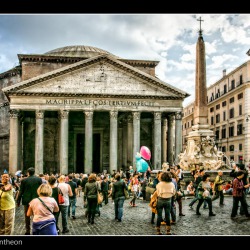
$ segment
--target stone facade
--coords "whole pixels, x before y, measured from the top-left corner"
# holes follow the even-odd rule
[[[102,54],[101,50],[96,49],[98,55],[89,57],[84,54],[79,57],[70,57],[60,55],[19,55],[20,65],[22,70],[15,82],[2,84],[1,88],[9,105],[7,108],[1,108],[1,112],[5,112],[1,121],[1,126],[6,132],[6,136],[0,140],[2,144],[1,150],[6,159],[1,159],[0,165],[2,169],[7,167],[12,173],[20,169],[24,170],[30,167],[35,167],[37,172],[58,172],[62,173],[75,172],[101,172],[106,169],[110,173],[113,169],[126,168],[131,164],[135,167],[134,154],[140,150],[140,146],[144,145],[150,147],[152,154],[152,165],[159,169],[166,154],[167,148],[173,148],[175,143],[181,146],[181,137],[176,141],[170,139],[171,134],[167,137],[166,119],[182,112],[182,102],[188,94],[154,77],[154,68],[158,62],[120,59],[108,53]],[[3,146],[5,138],[9,138],[9,146]],[[180,123],[176,130],[177,135],[181,133]],[[72,46],[71,52],[77,49]],[[162,138],[168,139],[167,143]]]

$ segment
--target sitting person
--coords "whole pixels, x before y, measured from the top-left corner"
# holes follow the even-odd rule
[[[233,190],[232,185],[232,181],[228,181],[226,185],[224,186],[223,193],[227,194],[232,195]]]
[[[187,194],[192,195],[196,194],[195,193],[195,189],[193,185],[193,183],[191,180],[187,187],[186,192],[187,190]]]

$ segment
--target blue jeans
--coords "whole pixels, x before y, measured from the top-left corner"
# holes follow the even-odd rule
[[[121,220],[123,215],[123,205],[125,200],[125,196],[120,197],[114,199],[115,217],[116,219]]]
[[[72,197],[72,199],[70,196],[69,200],[68,215],[69,217],[70,215],[70,209],[72,206],[72,216],[75,216],[76,204],[76,200],[77,202],[76,197]]]
[[[156,205],[157,213],[157,227],[160,227],[161,223],[163,219],[162,220],[162,215],[163,209],[165,212],[165,221],[167,226],[170,226],[170,213],[172,204],[171,203],[171,198],[162,198],[158,197],[157,206]]]
[[[68,215],[67,217],[68,213],[68,206],[63,205],[59,205],[61,216],[62,214],[62,223],[63,231],[64,231],[68,229],[67,225]]]

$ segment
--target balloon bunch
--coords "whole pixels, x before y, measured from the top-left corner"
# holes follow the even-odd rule
[[[136,157],[135,155],[136,162],[136,166],[137,172],[143,173],[147,171],[149,166],[148,162],[151,158],[151,153],[149,149],[145,146],[142,146],[140,150],[140,153],[137,153]]]

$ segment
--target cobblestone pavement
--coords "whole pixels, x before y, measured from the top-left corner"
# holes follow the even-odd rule
[[[124,213],[122,222],[116,222],[114,219],[114,210],[111,198],[107,205],[103,205],[100,209],[101,215],[96,217],[93,225],[87,223],[87,220],[84,215],[85,211],[82,202],[82,197],[77,197],[76,219],[69,218],[68,223],[69,233],[63,234],[64,235],[73,235],[118,236],[136,236],[155,235],[156,233],[155,225],[151,225],[151,208],[148,206],[149,202],[140,200],[136,200],[137,207],[129,207],[129,200],[125,200],[124,207]],[[188,236],[227,235],[250,235],[250,220],[243,216],[238,215],[236,220],[231,220],[230,215],[232,207],[232,197],[228,196],[224,200],[225,205],[222,207],[219,206],[219,198],[213,202],[213,210],[216,216],[212,217],[208,217],[208,209],[203,209],[203,205],[200,210],[202,215],[198,217],[195,213],[195,209],[198,203],[197,201],[191,210],[188,205],[192,199],[183,199],[183,213],[187,216],[179,217],[178,214],[178,203],[177,206],[177,223],[171,227],[171,232],[177,235]],[[16,208],[16,215],[14,235],[24,235],[25,229],[23,206],[21,206]],[[165,233],[165,226],[161,225],[161,230],[164,235]],[[60,215],[59,226],[61,229],[61,217]],[[248,196],[247,201],[250,205],[250,199]]]

